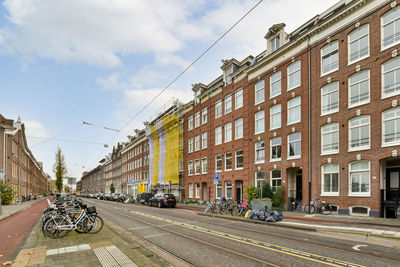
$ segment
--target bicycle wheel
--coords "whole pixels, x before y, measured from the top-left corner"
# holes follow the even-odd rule
[[[238,215],[240,211],[238,206],[234,206],[231,211],[231,215],[233,216],[237,216]]]
[[[61,238],[65,236],[69,233],[69,230],[61,230],[57,228],[60,226],[65,226],[69,224],[65,218],[66,217],[54,217],[47,220],[43,228],[44,228],[45,234],[48,237],[55,239]]]
[[[312,205],[309,204],[304,207],[304,212],[308,214],[313,214],[315,211],[315,207]]]
[[[325,215],[330,215],[332,211],[332,207],[328,204],[324,204],[326,205],[321,206],[321,213]]]
[[[82,227],[87,233],[91,234],[95,234],[102,230],[103,226],[103,222],[102,218],[95,214],[90,214],[92,215],[88,215],[88,217],[84,218],[82,222]]]

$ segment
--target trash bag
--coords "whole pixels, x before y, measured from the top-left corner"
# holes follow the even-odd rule
[[[281,212],[275,210],[271,212],[273,213],[271,214],[272,216],[275,220],[276,221],[281,221],[283,220],[283,216]]]
[[[264,220],[267,222],[276,222],[275,218],[271,215],[269,216]]]

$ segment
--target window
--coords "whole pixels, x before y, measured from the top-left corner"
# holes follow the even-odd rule
[[[393,10],[388,12],[383,16],[382,17],[382,49],[385,49],[395,45],[399,43],[400,41],[400,8],[397,8]]]
[[[193,198],[193,184],[190,183],[188,188],[189,192],[189,198]]]
[[[199,151],[200,149],[200,135],[196,135],[198,136],[195,136],[195,151]]]
[[[226,126],[224,126],[225,132],[225,142],[233,141],[232,140],[232,123],[230,122],[224,125]]]
[[[200,125],[200,112],[201,111],[195,113],[195,128],[199,127]]]
[[[243,150],[238,150],[236,151],[235,152],[235,169],[243,169]]]
[[[330,123],[332,124],[328,124],[321,127],[321,143],[322,141],[321,147],[322,145],[321,153],[323,154],[327,154],[338,153],[339,151],[339,124],[337,123]]]
[[[207,172],[207,158],[202,158],[202,174],[206,174]]]
[[[385,98],[400,94],[400,57],[397,57],[393,59],[386,62],[382,65],[382,98]]]
[[[188,163],[188,174],[189,176],[193,175],[193,163],[194,162],[190,161]]]
[[[222,171],[222,156],[223,158],[222,154],[218,154],[217,156],[216,154],[216,168],[215,168],[217,172],[220,171]]]
[[[291,90],[301,85],[301,63],[302,62],[298,61],[289,66],[288,69],[288,87],[287,91]]]
[[[261,110],[255,114],[255,134],[258,134],[264,132],[265,127],[264,118],[264,110]]]
[[[369,161],[358,161],[356,162],[350,163],[350,191],[349,189],[350,194],[348,195],[362,195],[369,196],[370,190],[370,165]]]
[[[271,173],[271,188],[273,192],[276,192],[277,190],[281,185],[281,170],[277,169],[278,170],[272,170]]]
[[[360,116],[362,117],[357,117],[350,120],[349,123],[349,150],[354,150],[369,149],[370,147],[370,116]]]
[[[256,163],[263,163],[265,160],[265,142],[263,141],[259,141],[255,143],[255,148],[256,156],[255,154]]]
[[[200,173],[200,160],[198,159],[196,160],[195,161],[195,175],[199,175]]]
[[[197,183],[195,185],[195,198],[199,199],[200,197],[200,185],[201,184]]]
[[[366,71],[359,72],[349,77],[349,107],[352,107],[361,105],[367,103],[369,103],[370,99],[370,94],[369,75],[370,71],[368,70],[364,70]]]
[[[273,52],[277,50],[278,48],[279,50],[280,44],[280,37],[279,35],[269,41],[271,42],[271,52]]]
[[[256,179],[255,184],[257,188],[263,187],[262,186],[265,181],[265,179],[266,175],[265,172],[261,171],[257,171],[256,174]]]
[[[275,73],[270,77],[270,98],[272,98],[281,94],[281,73],[280,71]]]
[[[193,138],[190,138],[188,141],[188,149],[189,153],[192,153],[193,151]]]
[[[288,137],[288,157],[289,159],[294,158],[300,158],[301,156],[301,133],[299,132],[294,132],[296,133],[289,134]]]
[[[216,102],[215,107],[215,118],[218,118],[222,116],[222,100],[220,100]]]
[[[191,131],[193,128],[193,116],[189,116],[188,123],[188,131]]]
[[[232,110],[232,97],[233,96],[229,95],[225,97],[225,114],[230,113]]]
[[[202,114],[202,124],[208,123],[207,122],[207,107],[205,107],[204,109],[203,107]]]
[[[273,106],[270,108],[270,130],[276,129],[281,127],[281,106],[282,105],[278,104]]]
[[[235,110],[241,108],[243,105],[243,89],[242,88],[238,89],[235,93]]]
[[[219,199],[222,197],[222,184],[223,183],[219,182],[216,184],[216,198]]]
[[[334,41],[324,46],[321,50],[321,76],[335,71],[338,70],[338,41]]]
[[[339,194],[339,165],[337,164],[328,164],[322,166],[322,195],[328,196],[330,195],[334,196],[338,196]]]
[[[365,58],[369,56],[369,25],[367,24],[365,25],[360,27],[352,31],[348,36],[348,44],[349,42],[348,51],[348,56],[349,54],[348,63],[349,65],[360,60]]]
[[[226,172],[228,170],[232,170],[232,152],[226,152],[225,155],[225,168]]]
[[[321,115],[325,115],[337,112],[339,111],[339,83],[337,82],[333,82],[322,87],[321,92]]]
[[[400,107],[396,107],[383,112],[383,125],[382,129],[383,133],[382,134],[383,140],[382,142],[383,146],[399,145],[400,143]]]
[[[235,121],[235,139],[243,138],[243,118],[240,118]]]
[[[281,160],[281,146],[282,142],[281,141],[281,137],[275,137],[270,140],[271,152],[271,161],[277,161]]]
[[[232,83],[232,78],[231,74],[233,73],[233,65],[232,65],[227,69],[225,71],[225,77],[226,85],[228,85]]]
[[[232,199],[232,182],[230,181],[226,181],[225,184],[225,195],[227,199]]]
[[[287,102],[288,116],[288,120],[287,125],[288,125],[300,122],[301,120],[301,97],[296,97],[291,99]]]
[[[262,81],[257,82],[255,86],[255,104],[258,104],[264,101],[265,97],[264,86],[264,80],[260,80]]]
[[[202,133],[202,149],[208,148],[207,147],[207,132],[203,132],[205,133]]]
[[[218,126],[220,127],[216,127],[215,130],[215,145],[223,144],[222,143],[222,126]]]

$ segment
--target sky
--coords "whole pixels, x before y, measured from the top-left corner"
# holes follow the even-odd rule
[[[67,0],[4,0],[0,6],[0,114],[7,118],[17,120],[19,115],[25,126],[28,145],[37,160],[43,162],[45,172],[54,178],[53,167],[56,150],[59,146],[64,154],[69,176],[80,178],[83,172],[95,168],[100,160],[106,156],[118,142],[127,142],[127,135],[134,135],[134,129],[144,129],[143,122],[148,120],[174,97],[185,103],[193,99],[192,84],[199,83],[207,84],[222,74],[222,60],[234,58],[241,60],[250,55],[256,56],[266,49],[265,34],[274,23],[286,23],[285,32],[290,33],[316,15],[321,13],[335,4],[338,0],[264,0],[230,32],[145,110],[137,114],[152,98],[160,92],[227,30],[260,0],[220,0],[216,1],[198,0]],[[117,132],[102,127],[121,130]],[[84,121],[94,125],[83,124]]]

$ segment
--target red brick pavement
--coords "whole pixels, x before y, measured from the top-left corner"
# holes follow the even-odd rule
[[[31,230],[33,226],[37,221],[47,204],[46,198],[44,200],[37,203],[28,208],[0,221],[0,256],[0,264],[8,260],[11,260],[13,256],[24,239],[27,233]]]

